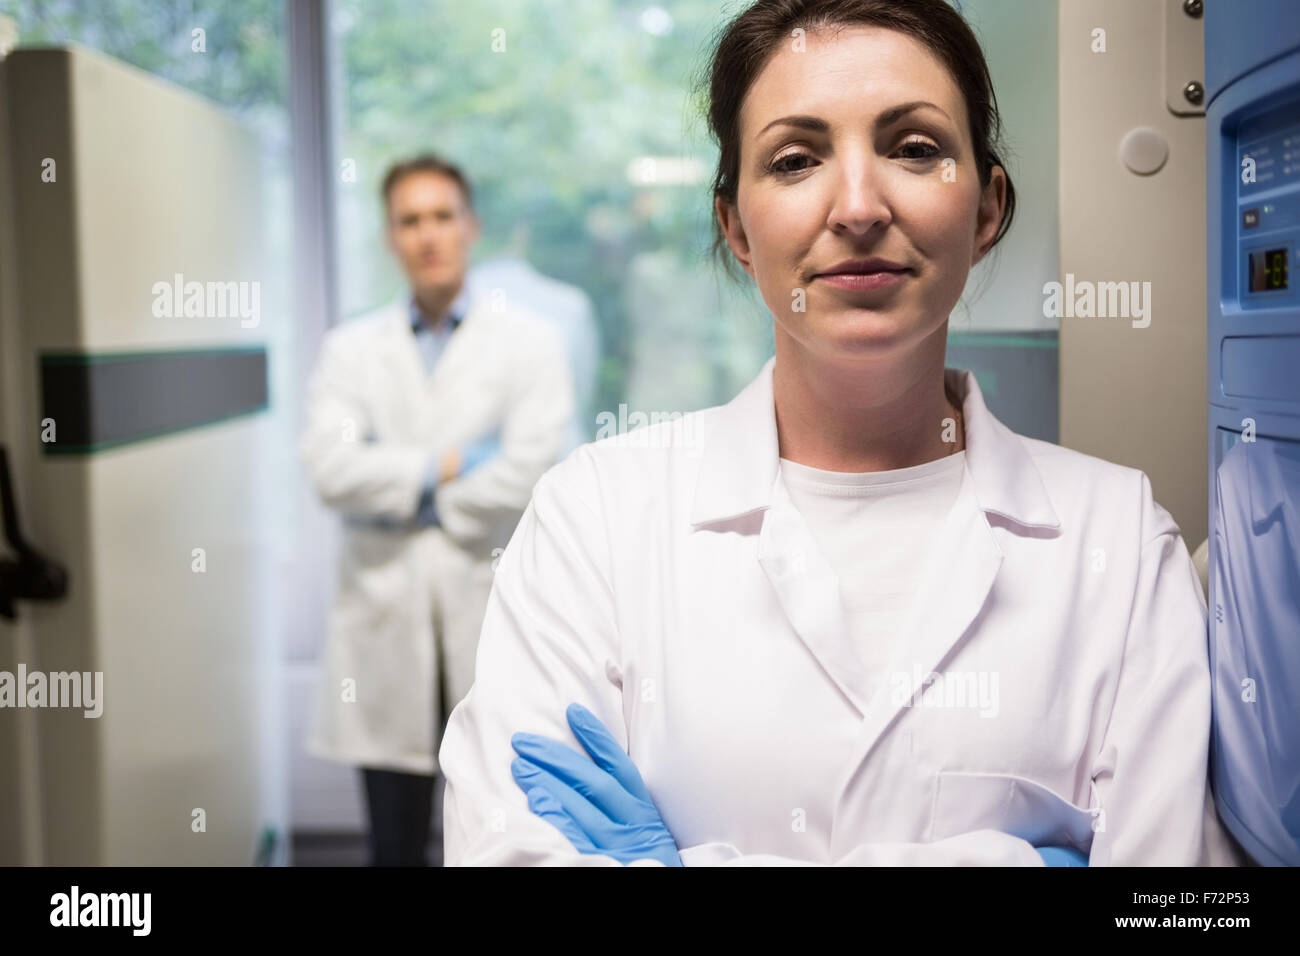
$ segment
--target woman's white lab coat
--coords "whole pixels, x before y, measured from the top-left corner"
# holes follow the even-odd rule
[[[847,635],[835,577],[781,483],[770,362],[732,403],[581,447],[544,476],[497,570],[480,643],[475,686],[453,713],[439,757],[446,776],[445,853],[448,864],[614,864],[612,857],[578,854],[556,828],[531,813],[510,772],[513,732],[544,734],[583,752],[566,725],[564,710],[573,700],[588,706],[624,745],[641,772],[685,863],[1040,864],[1034,845],[1073,845],[1090,854],[1090,865],[1228,863],[1232,858],[1206,793],[1210,701],[1204,595],[1177,525],[1154,500],[1146,474],[1012,432],[990,414],[972,373],[948,368],[947,381],[963,399],[967,449],[960,494],[936,535],[913,605],[876,692]]]
[[[405,302],[343,324],[327,334],[311,379],[300,450],[312,483],[324,503],[345,517],[336,592],[330,612],[322,683],[307,747],[315,755],[357,765],[428,774],[435,772],[436,728],[441,710],[435,637],[441,639],[447,692],[458,701],[472,684],[475,652],[492,578],[493,551],[505,547],[539,477],[560,458],[573,409],[573,386],[562,341],[546,320],[515,310],[492,310],[485,299],[471,307],[429,376],[424,369]],[[447,449],[495,434],[499,436],[501,453],[464,477],[440,486],[435,499],[441,527],[411,525],[430,459]]]

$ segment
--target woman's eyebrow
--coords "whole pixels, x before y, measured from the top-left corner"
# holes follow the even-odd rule
[[[876,127],[888,126],[906,114],[921,108],[932,108],[951,120],[946,111],[933,102],[917,100],[902,104],[884,112],[876,119]]]
[[[761,136],[774,126],[786,125],[814,132],[823,133],[828,131],[829,125],[826,121],[812,115],[793,115],[776,119],[765,126],[757,135]],[[879,128],[888,126],[906,114],[921,108],[931,108],[948,117],[947,113],[940,107],[930,101],[912,101],[891,108],[883,112],[877,117],[875,125]]]
[[[765,126],[757,135],[761,136],[774,126],[781,125],[786,125],[815,132],[826,132],[830,126],[822,119],[808,115],[794,115],[776,119]]]

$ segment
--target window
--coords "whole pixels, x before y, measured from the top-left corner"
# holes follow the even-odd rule
[[[352,316],[391,301],[406,288],[384,245],[379,184],[390,161],[430,150],[460,165],[472,182],[484,233],[474,253],[475,264],[509,250],[520,252],[540,273],[582,289],[592,300],[599,330],[600,358],[593,398],[580,423],[591,438],[598,410],[687,411],[727,401],[753,376],[771,351],[771,318],[756,292],[738,291],[706,258],[711,226],[710,181],[717,156],[689,88],[720,15],[714,0],[683,0],[656,5],[622,0],[494,0],[469,4],[383,0],[336,0],[333,22],[341,84],[338,160],[353,163],[355,182],[340,179],[338,200],[341,315]]]

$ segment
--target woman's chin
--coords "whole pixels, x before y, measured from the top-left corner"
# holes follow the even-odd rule
[[[830,349],[843,356],[864,358],[885,357],[913,342],[916,337],[916,328],[914,324],[889,313],[872,312],[867,310],[856,310],[839,316],[824,332],[823,340]]]

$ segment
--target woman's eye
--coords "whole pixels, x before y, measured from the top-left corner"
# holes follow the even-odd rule
[[[914,152],[910,155],[903,155],[907,159],[932,159],[940,153],[939,146],[925,140],[912,140],[905,143],[900,147],[899,152],[903,153],[909,150]]]
[[[806,160],[812,159],[807,154],[799,153],[794,154],[788,154],[775,161],[769,168],[772,171],[780,173],[791,173],[800,171],[806,167],[792,167],[788,165],[791,161]]]

